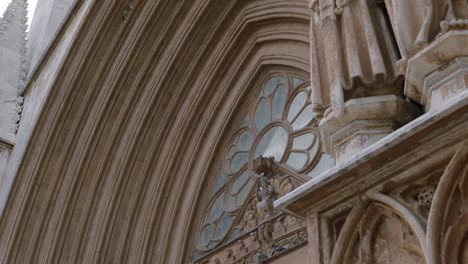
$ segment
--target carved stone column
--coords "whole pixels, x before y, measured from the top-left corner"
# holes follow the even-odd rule
[[[419,114],[417,108],[412,104],[395,95],[387,95],[383,96],[378,96],[353,99],[346,102],[344,106],[344,113],[340,118],[330,114],[323,118],[319,125],[322,136],[322,141],[325,151],[333,155],[338,164],[355,155],[367,147],[388,135],[398,128],[412,120]]]
[[[438,39],[422,50],[409,60],[407,71],[407,82],[405,88],[405,94],[412,99],[422,104],[426,111],[440,108],[448,101],[456,97],[467,90],[468,86],[468,30],[454,30],[446,33]]]

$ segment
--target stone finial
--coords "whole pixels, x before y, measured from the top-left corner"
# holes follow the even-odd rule
[[[254,160],[254,167],[253,171],[258,174],[259,174],[263,173],[265,176],[270,177],[274,167],[274,157],[266,157],[260,156]]]

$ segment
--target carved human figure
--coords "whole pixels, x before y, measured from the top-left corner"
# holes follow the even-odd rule
[[[284,195],[290,192],[295,189],[294,185],[290,177],[287,178],[281,182],[281,188],[280,186],[281,191],[281,195]]]
[[[400,73],[395,64],[400,58],[398,48],[395,44],[393,32],[391,24],[388,20],[385,5],[382,1],[370,0],[335,0],[321,0],[319,10],[312,16],[311,45],[315,50],[310,51],[319,55],[311,58],[312,72],[311,80],[320,80],[320,87],[314,89],[319,91],[313,91],[312,98],[315,109],[327,107],[331,104],[334,115],[338,117],[344,113],[344,102],[350,99],[371,96],[389,94],[402,94]],[[324,72],[319,69],[324,61],[327,66],[326,77],[323,76]],[[312,5],[316,5],[317,1],[313,1]],[[320,19],[316,19],[319,13]]]
[[[248,231],[254,228],[258,223],[257,221],[255,209],[253,204],[249,204],[246,211],[244,215],[243,229],[244,231]]]
[[[262,173],[258,176],[260,176],[259,182],[257,186],[257,197],[259,201],[257,205],[257,207],[262,216],[262,219],[265,219],[274,215],[274,209],[273,205],[274,199],[274,190],[267,177]]]
[[[258,227],[258,238],[262,249],[264,254],[269,257],[271,255],[273,243],[273,226],[271,222],[265,222],[265,223]]]
[[[402,56],[405,60],[408,59],[431,42],[440,32],[440,23],[446,15],[449,8],[449,0],[385,0],[386,5],[390,19],[391,19],[396,37]]]

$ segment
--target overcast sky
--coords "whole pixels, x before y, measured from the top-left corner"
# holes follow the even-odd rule
[[[28,8],[28,29],[32,19],[34,12],[35,8],[38,0],[28,0],[29,5]],[[5,10],[8,5],[12,0],[0,0],[0,17],[2,17]]]

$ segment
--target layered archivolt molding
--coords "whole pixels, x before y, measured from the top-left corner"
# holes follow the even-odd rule
[[[196,241],[194,231],[201,221],[198,205],[204,202],[202,197],[212,161],[218,154],[219,146],[230,143],[224,141],[237,107],[250,96],[250,84],[264,72],[279,67],[308,72],[309,10],[305,1],[233,1],[229,0],[189,1],[133,1],[130,13],[124,1],[94,1],[80,23],[81,27],[68,54],[55,51],[49,56],[64,56],[63,63],[44,106],[15,179],[0,225],[0,254],[2,263],[97,263],[101,262],[152,263],[186,263]],[[28,88],[26,96],[34,97],[48,74],[45,70],[34,77],[36,82]],[[80,3],[73,12],[80,12]]]

